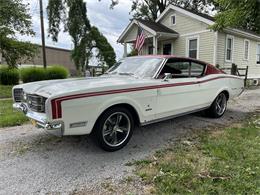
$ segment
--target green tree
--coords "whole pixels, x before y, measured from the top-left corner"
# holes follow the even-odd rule
[[[232,27],[246,29],[253,31],[257,33],[260,33],[260,1],[254,0],[215,0],[214,3],[218,13],[215,17],[216,21],[216,24],[212,26],[216,30],[221,30],[224,28],[228,27]]]
[[[104,62],[110,67],[115,64],[116,60],[116,55],[113,48],[109,43],[105,36],[100,32],[99,31],[97,27],[93,26],[91,29],[91,34],[93,41],[91,42],[92,44],[92,49],[96,48],[98,51],[97,57],[99,58],[101,62]]]
[[[31,17],[28,13],[27,5],[23,4],[21,0],[1,0],[0,3],[0,51],[10,67],[15,67],[19,60],[28,59],[32,58],[35,54],[36,50],[36,47],[28,42],[21,42],[17,40],[16,36],[17,34],[24,35],[28,35],[33,36],[34,34],[32,27]]]
[[[61,24],[64,23],[64,30],[68,32],[72,38],[74,46],[72,53],[72,58],[75,64],[78,71],[85,72],[85,70],[88,65],[89,59],[93,56],[93,52],[94,48],[97,48],[98,54],[96,55],[102,63],[104,63],[110,66],[111,64],[115,62],[115,53],[112,47],[104,36],[100,33],[96,27],[92,27],[87,17],[87,13],[86,4],[83,0],[49,0],[49,3],[47,9],[49,24],[49,34],[54,41],[58,41],[58,35],[61,30]]]
[[[67,2],[68,9],[69,7],[67,22],[65,27],[68,31],[71,37],[74,44],[74,48],[72,52],[72,59],[73,59],[78,70],[81,69],[82,72],[85,72],[86,65],[88,64],[86,62],[91,55],[90,52],[85,51],[90,47],[91,41],[90,35],[91,27],[88,19],[86,14],[87,12],[86,7],[86,3],[85,3],[81,0],[71,0]]]
[[[207,13],[210,9],[209,10],[209,5],[212,5],[212,0],[162,0],[132,0],[132,4],[131,11],[133,13],[133,17],[136,18],[140,18],[148,20],[155,21],[160,14],[164,11],[166,7],[170,4],[176,5],[190,10],[196,12],[200,13],[201,12]],[[113,0],[111,0],[111,6],[112,8],[117,5],[119,1]]]

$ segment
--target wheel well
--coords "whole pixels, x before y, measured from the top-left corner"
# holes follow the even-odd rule
[[[225,90],[220,93],[224,93],[228,101],[229,99],[229,92],[226,90]]]
[[[133,117],[134,121],[135,124],[138,125],[140,124],[140,121],[139,116],[136,110],[132,105],[124,103],[120,103],[122,104],[116,104],[111,106],[107,108],[101,113],[96,122],[97,122],[104,112],[105,112],[110,109],[114,107],[123,107],[129,110]]]

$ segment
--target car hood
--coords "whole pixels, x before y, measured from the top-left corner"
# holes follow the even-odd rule
[[[82,93],[87,92],[92,92],[106,90],[120,89],[124,88],[141,86],[148,85],[154,81],[151,79],[140,79],[129,76],[100,76],[102,77],[86,78],[76,78],[70,79],[54,80],[42,81],[25,84],[19,85],[17,87],[22,87],[25,93],[31,94],[35,94],[40,95],[46,97],[63,95],[64,94]]]

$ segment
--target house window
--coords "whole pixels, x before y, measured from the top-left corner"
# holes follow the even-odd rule
[[[171,24],[174,25],[176,24],[176,15],[172,15],[171,18]]]
[[[198,58],[198,39],[196,38],[194,39],[189,39],[188,46],[189,50],[188,48],[188,57],[192,58],[196,58],[194,59]]]
[[[257,45],[257,64],[260,64],[260,43],[258,44]]]
[[[228,36],[226,40],[226,61],[232,61],[232,56],[233,58],[232,54],[233,56],[233,37]]]
[[[169,44],[164,44],[163,47],[163,54],[166,55],[171,55],[172,46],[169,42]]]
[[[244,43],[244,60],[249,60],[249,44],[250,46],[249,40],[245,40]]]
[[[148,47],[148,54],[151,55],[153,54],[153,46],[151,45],[149,46]]]

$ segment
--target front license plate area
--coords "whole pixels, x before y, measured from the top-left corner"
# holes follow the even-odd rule
[[[30,120],[33,126],[37,126],[37,121],[33,119]]]

